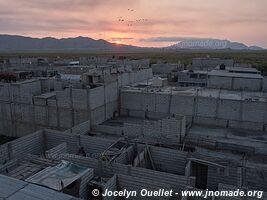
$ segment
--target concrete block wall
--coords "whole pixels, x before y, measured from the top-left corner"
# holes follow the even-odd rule
[[[176,140],[179,142],[179,140],[183,138],[185,135],[186,121],[184,116],[175,116],[173,117],[168,117],[161,120],[162,130],[162,134],[164,137]]]
[[[187,178],[184,176],[177,175],[146,169],[137,167],[133,167],[120,164],[116,163],[112,163],[112,164],[102,161],[87,157],[74,156],[66,154],[61,154],[58,158],[82,165],[90,168],[94,168],[95,172],[95,174],[100,176],[103,177],[111,177],[115,174],[121,174],[135,177],[139,178],[143,178],[146,177],[146,180],[151,181],[158,182],[164,184],[168,184],[173,188],[174,192],[178,192],[185,189],[187,184]]]
[[[229,120],[219,119],[221,118],[216,118],[200,117],[195,117],[194,120],[194,124],[207,125],[212,125],[222,127],[227,127],[228,121]]]
[[[262,91],[263,80],[262,79],[248,78],[229,77],[224,76],[209,76],[208,79],[208,86],[209,88],[226,89],[240,90],[257,91]]]
[[[152,68],[145,68],[147,69],[142,69],[130,72],[126,72],[122,74],[118,75],[117,80],[118,78],[118,83],[120,87],[123,86],[129,85],[142,81],[150,79],[153,77]]]
[[[208,138],[205,136],[197,135],[193,134],[189,134],[186,138],[185,140],[186,144],[191,145],[189,144],[194,145],[196,145],[201,146],[206,148],[215,149],[216,149],[217,145],[217,141],[213,139]]]
[[[151,138],[158,138],[162,137],[162,126],[161,121],[155,121],[149,120],[145,120],[144,122],[144,126],[143,131],[144,137]]]
[[[43,131],[41,130],[34,133],[20,138],[15,140],[8,143],[9,147],[10,155],[11,158],[20,158],[27,154],[39,155],[44,152],[45,147],[44,142],[44,138]]]
[[[49,154],[54,155],[54,154],[67,153],[67,143],[65,142],[62,143],[56,146],[51,149],[45,151],[46,157],[49,157]]]
[[[155,197],[157,196],[149,197],[142,197],[140,194],[140,193],[142,189],[146,189],[149,191],[156,191],[160,189],[170,190],[171,188],[172,187],[168,184],[160,183],[161,182],[156,182],[141,178],[136,178],[131,176],[123,175],[117,175],[117,179],[118,187],[120,190],[124,190],[125,189],[128,191],[137,191],[137,196],[132,196],[128,198],[131,199],[146,199],[151,198],[160,200],[171,199],[168,197],[163,196],[161,197]]]
[[[242,129],[253,130],[262,131],[263,129],[263,124],[261,123],[252,122],[244,121],[236,121],[232,120],[230,121],[229,122],[229,127],[232,128]]]
[[[0,87],[0,100],[3,101],[11,101],[10,84],[2,84],[1,82]]]
[[[103,191],[107,190],[110,191],[118,191],[117,182],[117,175],[115,175],[106,182],[104,188],[103,186]],[[102,200],[118,200],[119,198],[115,196],[108,197],[106,196],[102,198],[104,199]]]
[[[8,160],[5,164],[1,164],[0,167],[0,173],[3,174],[7,174],[8,171],[6,170],[12,168],[12,167],[17,166],[19,162],[18,159],[10,159],[12,160]]]
[[[4,144],[0,146],[0,164],[3,164],[10,159],[9,156],[8,148],[8,144]]]
[[[240,101],[232,100],[218,100],[218,108],[217,117],[223,119],[235,120],[240,119],[240,112],[239,112],[242,108],[241,102]]]
[[[241,78],[234,78],[233,83],[233,89],[236,90],[241,90],[258,91],[262,91],[263,80],[261,79],[257,79]]]
[[[263,80],[263,91],[266,92],[267,92],[267,76],[265,76]]]
[[[58,113],[59,127],[63,129],[69,129],[75,125],[74,122],[73,118],[73,114],[72,110],[67,109],[63,108],[58,108]]]
[[[91,129],[90,122],[90,120],[86,121],[76,126],[72,127],[72,128],[65,131],[65,133],[69,133],[76,134],[85,135],[89,133]]]
[[[143,109],[144,99],[145,98],[143,93],[137,92],[130,92],[125,91],[121,92],[121,108],[125,109],[134,110],[140,110],[144,111],[147,109]]]
[[[91,180],[93,179],[94,175],[94,170],[92,169],[87,169],[87,170],[83,176],[81,178],[80,187],[79,194],[79,198],[83,199],[87,199],[89,195],[88,184],[90,181]]]
[[[40,95],[41,93],[41,84],[39,80],[29,80],[31,81],[26,81],[22,83],[11,83],[10,93],[11,97],[10,101],[20,103],[32,103],[32,99],[34,95]]]
[[[87,154],[91,156],[89,157],[99,157],[102,152],[103,152],[115,142],[114,140],[110,140],[102,138],[86,136],[84,135],[82,135],[78,138],[80,138],[80,144],[84,149]]]
[[[86,89],[73,89],[69,88],[62,90],[63,86],[62,82],[46,79],[42,79],[40,80],[34,80],[26,81],[22,83],[2,84],[0,88],[1,121],[0,126],[0,133],[6,135],[19,137],[32,132],[36,130],[40,127],[47,127],[62,130],[67,129],[91,119],[91,124],[98,124],[112,117],[115,111],[118,111],[118,81],[111,82],[104,86],[88,90]],[[152,73],[151,69],[146,69],[127,73],[130,77],[126,77],[124,85],[140,81],[152,77]],[[47,102],[37,100],[35,105],[33,101],[33,96],[39,95],[43,92],[50,92],[51,89],[56,90],[56,100],[52,99],[47,100]],[[7,126],[15,128],[7,129]]]
[[[217,142],[216,149],[221,150],[226,150],[234,152],[239,152],[239,153],[251,155],[255,153],[255,148],[252,146],[248,146],[240,144],[229,143],[221,142]]]
[[[123,127],[115,126],[111,126],[103,124],[99,124],[101,125],[96,125],[92,127],[92,130],[98,132],[105,133],[113,135],[121,136],[123,132],[124,127],[123,129]]]
[[[117,101],[118,97],[118,84],[117,82],[113,82],[109,84],[104,86],[105,92],[105,102],[112,102]]]
[[[257,169],[257,165],[256,167],[246,167],[245,170],[245,175],[243,185],[244,187],[248,187],[251,190],[258,190],[267,192],[267,179],[266,181],[267,173],[267,169],[263,167],[261,169]]]
[[[225,89],[231,89],[232,87],[232,77],[226,77],[214,76],[210,76],[209,78],[208,76],[208,81],[207,86],[210,88],[216,88],[220,89],[218,88]]]
[[[54,81],[51,79],[45,78],[41,78],[43,79],[38,79],[40,80],[41,88],[42,93],[45,93],[50,92],[53,87],[50,86],[52,86]]]
[[[90,90],[89,103],[90,101],[90,108],[93,110],[99,107],[104,105],[104,87],[101,86],[101,87],[94,88]]]
[[[236,122],[239,122],[239,127],[247,128],[251,130],[264,130],[264,126],[267,122],[267,105],[265,102],[244,100],[222,99],[215,98],[211,96],[203,97],[193,95],[175,94],[172,96],[170,102],[162,106],[161,104],[157,103],[156,99],[161,98],[168,98],[167,96],[163,97],[161,93],[143,93],[138,90],[136,91],[127,91],[121,90],[121,111],[124,111],[124,114],[129,114],[133,113],[137,115],[143,116],[146,111],[155,113],[159,110],[166,113],[171,113],[184,115],[188,118],[196,119],[196,123],[202,123],[207,124],[205,120],[207,120],[210,125],[217,125],[235,127]],[[171,109],[166,110],[167,106]]]
[[[207,184],[207,188],[210,190],[217,190],[218,188],[219,183],[227,184],[232,185],[237,185],[238,183],[238,178],[237,167],[233,166],[227,166],[227,170],[228,172],[226,175],[222,174],[220,174],[217,168],[210,166],[208,166],[208,171]]]
[[[242,121],[255,122],[260,123],[264,123],[266,118],[265,118],[267,107],[267,103],[263,102],[257,102],[246,101],[242,102]]]
[[[124,123],[123,131],[125,136],[130,137],[128,138],[133,138],[137,137],[141,135],[143,135],[143,125],[141,124],[128,123]]]
[[[157,170],[169,173],[181,175],[185,175],[185,169],[187,161],[188,152],[186,152],[175,150],[164,148],[152,146],[149,146],[149,148],[151,152],[152,159],[157,169]]]
[[[1,102],[0,105],[1,113],[0,117],[1,121],[0,125],[1,134],[19,137],[32,132],[36,130],[40,127],[52,128],[60,130],[69,129],[74,126],[82,123],[89,120],[91,116],[92,118],[97,118],[91,121],[96,123],[100,123],[104,121],[108,117],[110,118],[113,114],[114,110],[117,109],[117,102],[112,102],[112,104],[107,106],[97,107],[92,113],[92,117],[90,113],[90,99],[89,90],[83,89],[67,89],[63,91],[58,91],[56,96],[56,100],[52,99],[48,100],[45,105],[41,105],[37,100],[37,104],[25,103],[11,103]],[[11,123],[12,124],[11,129],[7,129],[7,125]],[[107,115],[105,119],[105,109],[107,110]],[[101,102],[101,98],[99,101]]]
[[[83,135],[76,135],[58,132],[46,130],[45,135],[46,146],[48,150],[49,149],[53,148],[65,142],[67,143],[67,147],[68,153],[77,154],[81,146],[82,147],[83,147],[88,156],[93,157],[99,157],[100,153],[101,153],[114,143],[114,141],[100,138],[87,136]]]
[[[122,164],[132,164],[132,162],[134,159],[134,147],[132,146],[130,146],[117,157],[114,162]]]
[[[78,135],[68,134],[56,131],[49,130],[45,130],[45,141],[46,149],[48,150],[53,148],[65,142],[67,143],[67,149],[68,153],[70,153],[77,154],[80,147],[79,144],[79,137]]]
[[[154,64],[150,67],[152,67],[153,74],[167,75],[170,74],[173,70],[177,70],[178,66],[177,64]]]
[[[106,110],[104,109],[107,108],[103,105],[104,106],[101,106],[91,110],[91,124],[92,126],[95,125],[99,124],[105,121]]]
[[[128,110],[124,111],[122,109],[120,114],[124,116],[130,116],[134,117],[145,118],[146,116],[147,111],[146,113],[146,111],[138,110]],[[125,113],[121,113],[123,112],[125,111]]]
[[[196,110],[196,115],[198,116],[214,118],[216,117],[216,112],[217,100],[213,98],[206,98],[200,97],[197,99]]]
[[[119,112],[118,101],[113,101],[111,102],[107,102],[105,105],[105,120],[110,119],[115,116],[114,115],[114,114]]]
[[[176,116],[178,117],[166,117],[160,120],[155,121],[149,120],[145,120],[144,123],[144,132],[143,130],[144,137],[153,138],[167,138],[175,140],[177,142],[179,142],[181,138],[185,135],[185,125],[186,127],[185,121],[185,117],[180,117]]]

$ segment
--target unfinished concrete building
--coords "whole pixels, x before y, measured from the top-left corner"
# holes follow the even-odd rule
[[[164,113],[185,115],[188,124],[193,123],[216,125],[224,127],[240,128],[265,131],[266,129],[266,114],[267,110],[266,103],[266,94],[261,92],[253,92],[235,91],[200,88],[174,88],[170,87],[158,89],[159,88],[148,88],[129,87],[121,89],[121,112],[129,113],[130,116],[142,116],[142,113]]]
[[[164,199],[199,200],[204,196],[183,196],[181,191],[219,191],[230,190],[259,191],[258,196],[246,197],[208,197],[208,199],[239,199],[237,200],[267,198],[267,138],[266,134],[267,118],[267,93],[252,91],[244,91],[203,88],[170,87],[163,85],[153,84],[152,69],[141,65],[125,66],[96,67],[85,72],[81,72],[81,81],[73,82],[66,80],[44,78],[13,83],[1,83],[0,89],[1,107],[1,134],[20,138],[4,144],[0,146],[0,185],[0,199],[54,199]],[[105,191],[125,191],[137,191],[129,197],[104,196]],[[148,191],[173,190],[173,195],[141,196],[144,189]],[[5,189],[4,184],[11,184],[15,187]],[[98,196],[93,192],[98,189]]]
[[[131,190],[140,191],[144,188],[151,190],[165,189],[168,190],[172,189],[176,192],[195,189],[200,190],[219,190],[227,187],[231,189],[236,188],[243,188],[267,191],[267,181],[265,178],[267,171],[265,162],[257,158],[256,153],[248,154],[245,159],[242,154],[234,153],[235,147],[230,148],[230,142],[227,149],[222,146],[220,153],[214,149],[197,146],[193,147],[186,143],[184,146],[177,143],[172,148],[159,142],[161,147],[151,143],[138,142],[133,139],[126,139],[117,137],[113,137],[109,139],[103,137],[103,132],[94,136],[90,136],[82,134],[52,131],[53,130],[42,130],[8,143],[1,146],[1,159],[3,162],[1,166],[0,171],[3,175],[23,181],[27,181],[31,184],[35,184],[71,195],[78,198],[93,199],[92,190],[96,188],[100,191],[104,191],[107,189],[113,191],[126,189]],[[151,197],[154,199],[182,199],[180,195],[175,196]],[[139,196],[133,196],[128,199],[143,199]],[[265,149],[262,153],[266,156],[266,144],[262,143]],[[102,199],[118,199],[113,197],[102,197]],[[90,132],[89,127],[86,134]],[[75,171],[72,170],[75,165]],[[76,127],[76,131],[80,129]]]
[[[1,83],[0,88],[1,110],[1,122],[0,133],[15,137],[19,137],[32,132],[41,128],[50,128],[60,130],[65,130],[83,122],[90,120],[92,124],[98,124],[110,118],[118,112],[118,100],[119,96],[118,89],[119,87],[152,78],[152,69],[144,69],[119,72],[102,74],[102,69],[99,75],[100,79],[95,82],[70,84],[69,80],[63,81],[55,79],[43,79],[27,80],[22,82],[10,83]]]

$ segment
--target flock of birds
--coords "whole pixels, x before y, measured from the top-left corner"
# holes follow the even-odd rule
[[[119,18],[118,16],[118,22],[121,23],[127,23],[127,26],[131,27],[131,26],[146,22],[148,22],[148,19],[141,18],[139,19],[131,20],[127,20],[127,19],[120,16]],[[136,10],[132,9],[128,9],[129,12],[133,12]]]

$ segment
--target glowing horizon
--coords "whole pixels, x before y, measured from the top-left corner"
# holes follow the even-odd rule
[[[103,39],[113,43],[152,47],[166,46],[177,42],[178,38],[213,38],[241,42],[249,46],[252,45],[267,47],[267,13],[265,10],[267,6],[267,1],[257,0],[253,1],[249,0],[181,0],[177,1],[167,0],[163,1],[157,0],[153,1],[149,0],[74,0],[48,0],[44,1],[38,0],[29,0],[25,1],[21,0],[0,0],[0,34],[6,34],[21,35],[40,38],[47,37],[61,38],[82,36],[97,39]]]

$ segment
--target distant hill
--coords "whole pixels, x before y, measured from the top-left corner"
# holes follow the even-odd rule
[[[168,47],[166,48],[175,49],[213,49],[211,50],[219,49],[223,49],[242,50],[264,50],[263,48],[256,46],[252,46],[250,47],[245,45],[245,44],[237,42],[232,42],[228,40],[210,39],[187,39],[189,40],[185,40],[181,41],[178,43]]]
[[[91,38],[87,37],[66,38],[58,39],[50,37],[44,38],[38,39],[40,38],[35,38],[13,35],[0,35],[0,51],[34,51],[67,50],[129,50],[137,48],[133,46],[127,45],[120,45],[112,43],[106,41],[101,39],[99,40],[95,40]]]
[[[32,51],[42,52],[43,51],[123,51],[150,50],[157,51],[163,48],[144,48],[127,45],[111,43],[103,39],[97,40],[88,37],[84,37],[66,38],[58,39],[50,37],[42,38],[37,38],[27,37],[15,35],[0,35],[0,52]],[[263,48],[257,46],[253,46],[249,47],[244,44],[236,42],[232,42],[228,40],[210,39],[188,39],[171,46],[162,49],[186,49],[193,50],[191,49],[204,50],[226,49],[241,50],[263,50]]]

